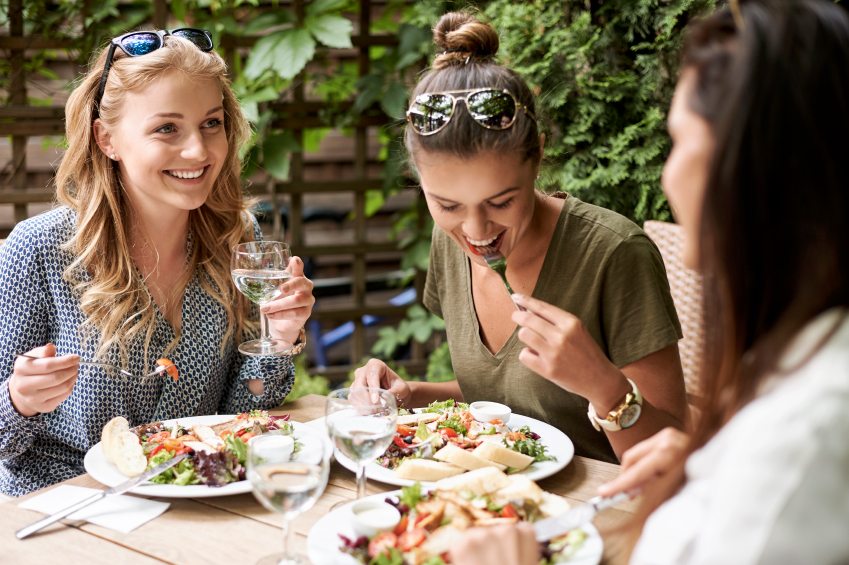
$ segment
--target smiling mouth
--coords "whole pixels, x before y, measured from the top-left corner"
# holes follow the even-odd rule
[[[195,169],[171,170],[165,170],[164,173],[172,177],[183,180],[195,180],[203,176],[209,168],[209,165]]]
[[[473,240],[466,237],[466,241],[471,252],[476,255],[483,255],[496,252],[499,248],[505,232],[503,231],[497,235],[498,236],[483,240]]]

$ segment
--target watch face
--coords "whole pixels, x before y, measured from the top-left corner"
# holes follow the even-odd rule
[[[638,404],[630,404],[621,414],[619,420],[619,424],[623,429],[633,426],[639,418],[641,414],[641,406]]]

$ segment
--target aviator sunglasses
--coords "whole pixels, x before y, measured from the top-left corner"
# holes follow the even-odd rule
[[[424,93],[417,95],[406,113],[407,121],[416,133],[423,136],[433,135],[448,125],[455,113],[458,100],[463,101],[469,114],[476,123],[485,128],[495,130],[505,130],[513,126],[516,120],[519,108],[535,121],[537,121],[531,111],[514,97],[508,90],[492,88],[479,88],[477,89]]]
[[[205,53],[213,50],[213,41],[208,31],[194,28],[181,28],[170,31],[165,30],[149,31],[141,31],[131,32],[112,39],[107,56],[106,61],[101,77],[95,103],[95,117],[99,112],[99,106],[103,96],[109,71],[112,65],[115,51],[118,46],[129,56],[134,57],[143,56],[159,49],[164,46],[164,38],[169,35],[180,37],[188,40]]]

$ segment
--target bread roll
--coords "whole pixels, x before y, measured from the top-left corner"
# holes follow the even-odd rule
[[[507,447],[490,442],[483,442],[472,452],[479,457],[496,462],[516,470],[521,471],[529,466],[534,462],[534,458],[507,448]]]
[[[115,453],[115,463],[119,471],[128,476],[135,476],[141,474],[147,468],[147,459],[144,454],[139,438],[132,432],[127,431],[120,433],[114,441],[116,450]]]
[[[478,457],[471,452],[461,448],[452,443],[448,443],[433,455],[434,459],[455,465],[469,471],[488,466],[492,466],[502,471],[506,468],[504,465]]]
[[[101,440],[101,446],[106,460],[112,463],[116,463],[117,441],[121,434],[129,431],[129,422],[122,416],[117,416],[106,423],[102,431]]]
[[[490,493],[502,488],[509,484],[508,476],[494,467],[488,466],[468,472],[458,476],[446,478],[438,481],[436,485],[437,490],[461,492],[469,491],[475,495],[480,495]]]
[[[406,458],[395,470],[397,476],[403,479],[419,481],[435,481],[463,473],[465,469],[446,463],[427,459],[413,458]]]

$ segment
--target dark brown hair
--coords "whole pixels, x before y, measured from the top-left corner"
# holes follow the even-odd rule
[[[733,415],[754,398],[766,378],[787,369],[777,365],[794,336],[817,315],[835,306],[849,307],[849,161],[845,154],[849,117],[849,20],[843,9],[825,0],[770,1],[754,0],[741,3],[742,28],[738,28],[730,12],[724,9],[690,27],[683,55],[683,68],[696,70],[696,81],[688,106],[710,124],[716,147],[709,170],[700,223],[699,255],[704,278],[706,343],[700,375],[705,399],[688,452],[705,445]],[[645,504],[636,518],[639,529],[648,514],[684,483],[684,458],[673,472],[646,488]]]
[[[431,68],[420,80],[411,93],[411,99],[424,92],[439,92],[491,87],[507,90],[534,115],[535,111],[534,97],[524,80],[514,71],[495,62],[494,58],[499,46],[498,34],[491,26],[464,12],[451,12],[442,16],[433,31],[433,37],[438,51]],[[456,114],[442,131],[430,136],[419,136],[407,126],[405,133],[405,145],[412,158],[420,151],[451,154],[463,158],[469,158],[487,150],[502,153],[521,153],[524,159],[540,160],[542,151],[536,122],[524,112],[520,112],[514,125],[506,130],[489,130],[478,125],[469,115],[463,103],[459,101]]]

